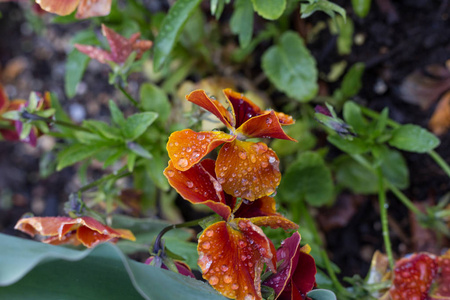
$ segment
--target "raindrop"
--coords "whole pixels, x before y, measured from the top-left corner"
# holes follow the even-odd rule
[[[233,283],[231,287],[231,289],[236,290],[240,287],[239,286],[237,283]]]
[[[224,282],[228,284],[232,282],[232,277],[228,275],[225,275],[223,281],[224,279]]]
[[[243,186],[248,185],[248,180],[244,178],[241,180],[242,185],[245,185]]]
[[[173,147],[173,143],[169,143],[169,147]]]
[[[186,158],[182,158],[178,160],[178,166],[182,168],[183,168],[187,167],[189,163],[187,159]]]
[[[242,261],[244,261],[248,258],[247,257],[246,255],[242,255],[241,258]]]
[[[201,154],[197,151],[193,151],[191,156],[193,160],[194,159],[197,159],[200,155]]]
[[[270,156],[269,159],[269,163],[271,163],[271,164],[275,162],[276,160],[276,158],[272,156]]]
[[[239,242],[239,247],[242,248],[246,247],[247,245],[247,243],[245,241],[241,240]]]
[[[236,177],[236,173],[232,173],[231,175],[232,177]]]
[[[219,281],[219,278],[217,276],[213,276],[209,279],[209,283],[212,285],[216,285]]]
[[[256,298],[251,294],[247,294],[244,298],[244,300],[253,300]]]
[[[267,118],[266,120],[266,124],[268,125],[272,124],[272,119],[271,118]]]
[[[216,192],[220,192],[222,191],[222,187],[219,182],[215,181],[213,182],[214,188],[216,191]]]
[[[264,168],[268,167],[268,163],[266,161],[262,161],[264,162],[261,162],[261,166]]]
[[[207,149],[207,145],[206,144],[202,144],[204,145],[201,145],[202,149],[206,150]]]
[[[245,160],[247,158],[247,154],[244,152],[239,152],[238,156],[242,159]]]
[[[266,191],[267,194],[271,194],[274,193],[274,189],[272,188],[268,188]]]
[[[194,185],[192,181],[187,181],[186,184],[188,188],[193,188]]]
[[[210,249],[211,245],[210,242],[206,242],[208,241],[202,243],[202,248],[208,250],[206,249]]]
[[[252,191],[248,190],[250,191],[247,191],[246,196],[247,199],[253,199],[254,197],[254,193],[253,195]]]
[[[228,266],[224,264],[224,265],[221,266],[221,270],[224,272],[228,271],[229,267]]]
[[[205,139],[205,135],[203,134],[199,134],[198,136],[197,134],[197,139],[200,140],[204,140]]]
[[[256,163],[257,159],[256,161],[256,156],[253,154],[251,154],[250,158],[252,163]]]
[[[187,151],[188,153],[192,151],[192,148],[191,147],[187,147],[186,149],[186,153]]]
[[[211,230],[207,230],[205,233],[207,237],[212,237],[214,234],[215,233]]]
[[[224,177],[220,177],[217,179],[220,184],[226,183],[224,182],[226,181]]]
[[[177,142],[175,142],[175,146],[179,146],[179,143]]]
[[[242,194],[241,193],[239,190],[235,190],[234,195],[232,196],[238,197]]]
[[[168,177],[173,177],[175,174],[176,173],[172,170],[168,170],[167,173]]]

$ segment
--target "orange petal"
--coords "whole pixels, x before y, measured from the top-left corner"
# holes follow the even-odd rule
[[[167,145],[167,149],[170,159],[174,162],[174,166],[181,171],[187,170],[197,163],[206,155],[224,142],[232,142],[236,137],[222,132],[210,131],[196,132],[189,129],[178,131],[171,134]]]
[[[263,267],[264,261],[271,261],[276,252],[273,252],[270,240],[266,237],[260,228],[254,225],[249,220],[241,219],[229,224],[223,221],[214,224],[205,229],[199,239],[198,249],[199,257],[198,264],[202,270],[203,276],[213,287],[223,295],[227,297],[240,300],[255,299],[262,299],[260,291],[260,274]]]
[[[80,245],[82,243],[78,240],[77,236],[76,231],[71,231],[73,232],[70,232],[65,235],[60,239],[59,236],[53,236],[43,240],[41,241],[48,244],[57,245],[68,244],[76,246]]]
[[[285,230],[296,229],[298,229],[299,226],[295,223],[284,217],[280,215],[276,216],[265,216],[249,218],[254,225],[260,226],[270,227],[274,229],[281,228]]]
[[[171,186],[185,199],[194,204],[203,204],[207,206],[226,220],[227,220],[231,213],[230,207],[226,204],[225,197],[221,186],[211,173],[211,171],[214,175],[214,160],[206,159],[200,163],[195,165],[186,171],[180,171],[175,168],[172,161],[169,161],[169,166],[164,170],[164,174],[167,178]]]
[[[39,4],[42,9],[46,11],[60,15],[67,15],[72,13],[76,9],[79,4],[80,0],[36,0],[36,3]]]
[[[113,61],[113,60],[110,53],[109,52],[94,46],[87,45],[75,44],[75,48],[81,52],[89,56],[89,57],[98,61],[101,63],[107,63],[107,61]]]
[[[77,11],[76,16],[77,19],[81,19],[99,16],[104,16],[109,15],[111,8],[111,4],[112,0],[82,0],[79,6]]]
[[[65,222],[69,222],[74,219],[68,217],[34,217],[30,218],[24,218],[19,220],[15,226],[15,229],[22,231],[32,236],[38,234],[44,236],[58,236],[61,225],[65,223]]]
[[[234,116],[224,107],[217,101],[207,96],[204,90],[195,90],[185,97],[187,100],[201,107],[215,115],[222,123],[226,125],[227,128],[232,129],[235,127],[235,123]]]
[[[236,121],[234,127],[238,128],[244,123],[252,117],[260,115],[262,112],[260,108],[242,94],[234,91],[230,89],[223,90],[223,91],[230,104],[231,109],[232,108]]]
[[[281,177],[278,158],[274,151],[269,148],[263,143],[244,142],[236,140],[231,143],[225,144],[220,151],[216,163],[216,173],[219,183],[221,183],[225,192],[235,197],[241,197],[251,201],[274,193],[280,181]]]
[[[0,83],[0,118],[2,113],[3,114],[7,109],[9,105],[9,99],[6,94],[2,85]]]
[[[274,111],[271,111],[266,113],[252,118],[248,120],[238,128],[237,127],[236,133],[244,135],[248,137],[272,138],[283,139],[288,140],[297,141],[286,134],[282,128],[278,118]]]
[[[281,112],[274,112],[276,115],[279,121],[282,126],[287,125],[291,125],[295,123],[295,121],[292,117],[292,116],[285,114]],[[265,113],[269,112],[271,111],[265,111]]]

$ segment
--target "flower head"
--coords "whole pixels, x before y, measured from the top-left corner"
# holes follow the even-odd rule
[[[294,124],[292,117],[272,111],[264,111],[241,94],[234,92],[227,88],[224,92],[230,106],[230,112],[216,100],[208,97],[204,91],[200,90],[193,91],[186,97],[188,101],[198,105],[215,115],[228,128],[229,133],[214,131],[195,132],[189,129],[175,132],[171,134],[166,148],[175,168],[182,171],[186,171],[196,164],[210,152],[221,144],[226,143],[219,151],[215,168],[218,181],[226,192],[235,197],[241,197],[247,200],[252,201],[274,193],[280,181],[279,161],[277,155],[266,144],[244,141],[247,138],[276,138],[296,141],[283,132],[282,125]]]
[[[315,262],[312,256],[308,254],[310,248],[307,246],[300,247],[301,236],[297,231],[290,237],[285,240],[277,251],[277,256],[279,265],[277,269],[277,273],[270,276],[261,284],[273,288],[275,293],[275,299],[286,300],[299,300],[306,299],[306,294],[314,287],[315,283],[316,267]]]
[[[215,160],[206,159],[184,171],[178,170],[171,160],[164,172],[170,183],[182,197],[194,204],[203,204],[209,207],[224,219],[207,227],[200,236],[197,249],[199,254],[198,264],[202,270],[203,276],[213,287],[226,297],[240,299],[262,299],[260,289],[260,274],[265,262],[272,272],[276,272],[276,251],[272,243],[266,236],[259,226],[269,226],[273,228],[296,229],[298,226],[276,212],[274,199],[266,196],[251,202],[238,202],[236,197],[225,193],[215,174]]]
[[[178,271],[181,275],[187,276],[195,279],[195,275],[192,272],[189,266],[185,263],[181,261],[175,260],[173,262]],[[157,267],[168,270],[168,268],[164,263],[162,258],[158,256],[150,256],[145,262],[145,264],[151,265],[155,265]]]
[[[78,8],[76,15],[76,19],[81,19],[99,16],[105,16],[109,14],[111,9],[111,4],[112,0],[36,0],[36,3],[40,5],[43,10],[60,15],[68,15],[75,11]]]
[[[121,238],[134,241],[135,237],[131,231],[124,229],[113,229],[100,223],[96,220],[90,217],[80,217],[76,218],[64,217],[33,217],[29,218],[23,218],[19,220],[15,226],[15,229],[22,231],[32,236],[39,235],[46,237],[43,242],[55,245],[64,244],[68,244],[79,245],[80,243],[89,248],[95,246],[100,243],[110,241],[114,242]]]
[[[143,54],[143,53],[151,48],[152,42],[148,40],[140,40],[140,32],[134,34],[128,39],[122,36],[113,30],[102,24],[102,33],[106,38],[110,46],[110,52],[107,51],[100,48],[88,45],[75,44],[75,46],[79,51],[100,62],[106,64],[108,60],[122,65],[126,61],[133,51],[136,51],[136,59],[139,59]]]

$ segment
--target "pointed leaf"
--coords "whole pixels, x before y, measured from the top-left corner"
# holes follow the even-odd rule
[[[279,18],[282,14],[284,11],[286,7],[286,0],[252,0],[254,9],[259,15],[266,19],[271,20],[275,20]]]
[[[434,135],[425,129],[419,126],[411,124],[407,124],[398,128],[393,131],[392,136],[388,143],[392,146],[397,148],[401,150],[413,152],[422,153],[430,151],[437,147],[440,143],[439,139]]]
[[[234,34],[238,34],[240,46],[242,49],[248,46],[251,40],[253,32],[253,28],[254,14],[252,4],[250,0],[237,0],[234,4],[234,11],[230,21],[230,26],[231,30]]]

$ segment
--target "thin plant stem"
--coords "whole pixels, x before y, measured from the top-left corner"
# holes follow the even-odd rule
[[[123,169],[124,171],[126,167],[124,167],[118,171],[103,177],[88,184],[82,187],[78,190],[78,193],[81,193],[86,191],[97,186],[98,186],[104,182],[113,179],[118,179],[131,175],[131,173],[129,172],[123,172]]]
[[[438,153],[433,150],[431,150],[426,153],[444,170],[444,171],[450,178],[450,166]],[[377,119],[379,118],[380,114],[370,109],[363,106],[359,106],[359,107],[363,113],[372,118]],[[397,128],[401,126],[402,125],[390,119],[387,119],[387,124],[393,128]]]
[[[51,118],[45,118],[35,114],[30,113],[24,110],[21,114],[22,117],[29,120],[36,121],[42,121],[48,124],[53,125],[58,125],[76,130],[80,131],[89,132],[93,132],[87,128],[71,123],[59,120],[55,120]]]
[[[387,211],[388,206],[386,202],[386,197],[384,183],[384,178],[380,167],[377,168],[378,186],[378,193],[381,223],[382,227],[382,234],[385,246],[386,252],[391,270],[395,269],[394,268],[394,261],[393,257],[391,244],[389,236],[388,218]]]
[[[138,103],[124,88],[119,84],[117,86],[119,89],[125,96],[135,107],[139,108],[139,104]]]
[[[387,182],[386,184],[389,189],[405,206],[415,214],[418,216],[422,216],[424,215],[411,201],[408,197],[401,192],[398,188],[391,184]]]

